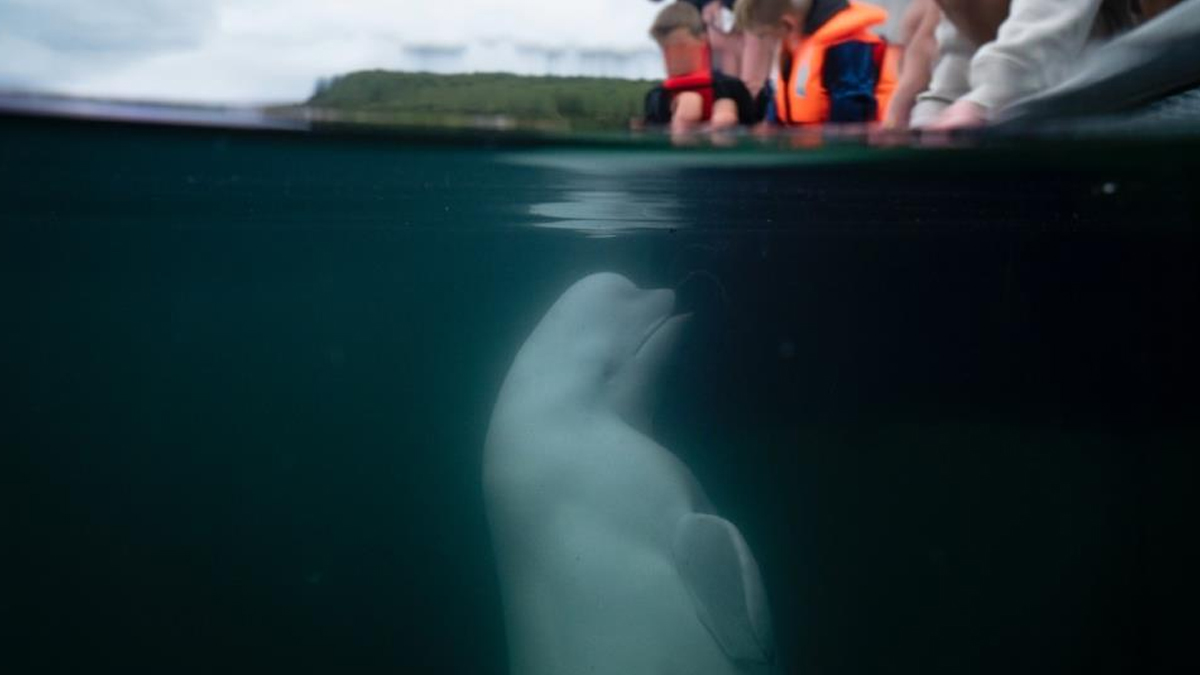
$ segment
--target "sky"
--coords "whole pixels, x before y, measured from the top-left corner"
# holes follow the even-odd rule
[[[660,78],[661,64],[646,31],[660,5],[644,0],[434,0],[117,0],[0,0],[0,89],[134,99],[237,104],[287,102],[308,98],[318,79],[361,69],[430,70],[439,72],[506,71],[533,74],[579,74]]]

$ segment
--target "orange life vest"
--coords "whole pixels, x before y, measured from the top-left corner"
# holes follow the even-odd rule
[[[874,46],[878,75],[875,91],[877,103],[877,121],[882,120],[896,85],[898,77],[899,49],[871,31],[871,27],[886,22],[889,13],[881,7],[851,0],[848,8],[834,15],[811,35],[805,36],[796,48],[783,54],[781,60],[782,71],[776,86],[776,109],[780,122],[789,125],[817,124],[827,122],[830,116],[830,99],[824,85],[823,70],[827,50],[835,45],[852,41],[866,43]]]

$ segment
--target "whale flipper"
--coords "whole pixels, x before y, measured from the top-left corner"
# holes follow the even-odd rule
[[[765,590],[756,561],[741,534],[733,524],[722,518],[709,514],[689,513],[680,519],[675,531],[673,550],[676,565],[695,603],[697,616],[726,654],[735,661],[765,663],[773,660],[774,640]]]

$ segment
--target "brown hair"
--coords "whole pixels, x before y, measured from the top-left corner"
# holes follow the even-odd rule
[[[668,5],[658,13],[650,30],[651,37],[660,42],[673,32],[681,28],[688,30],[694,37],[702,37],[706,32],[706,27],[700,12],[691,4],[680,1]]]
[[[737,0],[734,7],[734,12],[737,26],[744,30],[751,30],[776,26],[785,14],[792,13],[803,20],[807,16],[812,6],[812,0]]]

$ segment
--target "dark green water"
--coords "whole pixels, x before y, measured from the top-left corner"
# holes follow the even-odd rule
[[[575,279],[600,269],[622,272],[643,287],[671,286],[696,271],[711,280],[667,386],[655,436],[690,465],[721,511],[740,526],[761,564],[787,671],[820,674],[1170,672],[1194,660],[1196,451],[1199,446],[1200,141],[1000,143],[976,150],[675,151],[652,145],[537,143],[502,136],[433,138],[190,129],[0,116],[0,372],[3,412],[0,672],[506,672],[503,626],[480,489],[481,448],[491,406],[511,358],[548,305]]]

